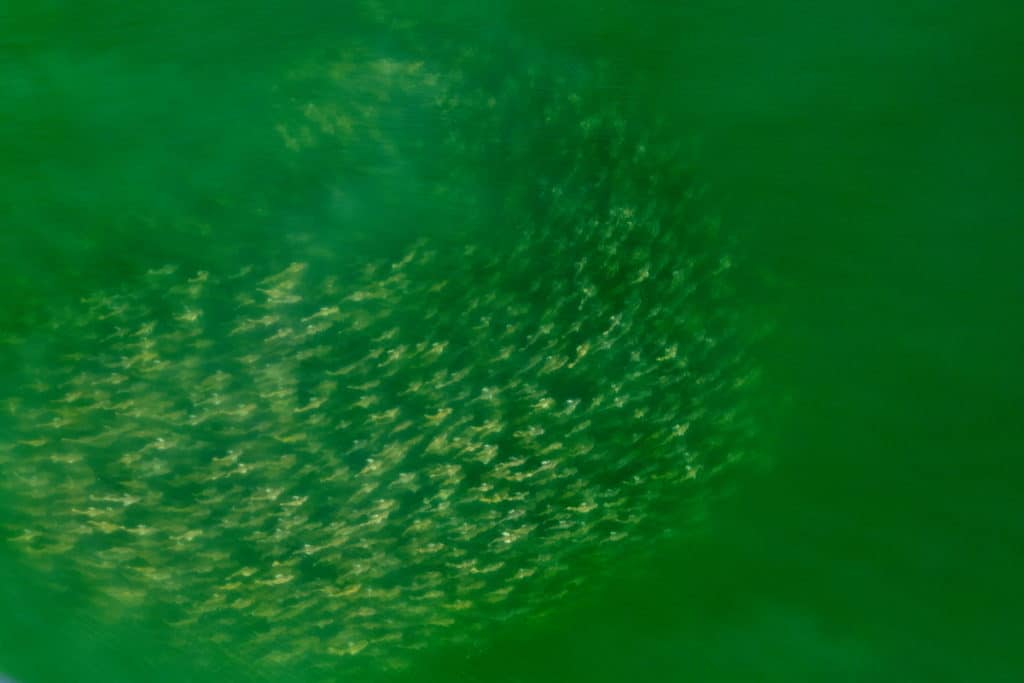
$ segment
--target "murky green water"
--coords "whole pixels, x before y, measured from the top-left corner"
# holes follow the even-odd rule
[[[0,142],[3,374],[0,671],[27,683],[58,681],[583,680],[1018,680],[1022,663],[1014,645],[1022,525],[1014,505],[1021,437],[1019,169],[1022,65],[1014,43],[1021,13],[1007,3],[823,6],[813,3],[453,3],[202,3],[159,9],[133,3],[14,3],[0,10]]]

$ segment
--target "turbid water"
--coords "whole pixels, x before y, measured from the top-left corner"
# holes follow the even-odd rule
[[[46,3],[5,7],[2,67],[3,359],[0,670],[24,683],[56,681],[441,680],[1018,680],[1014,631],[1021,524],[1012,504],[1021,443],[1019,230],[1020,68],[1013,28],[1021,13],[1003,4],[830,7],[796,1],[749,8],[730,3],[395,3],[208,3],[159,9],[125,3]]]

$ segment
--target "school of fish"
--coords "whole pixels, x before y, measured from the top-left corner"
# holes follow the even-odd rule
[[[98,607],[116,615],[157,614],[182,638],[217,642],[242,658],[271,667],[300,666],[330,681],[345,661],[399,669],[411,653],[435,643],[471,641],[496,622],[544,616],[602,567],[611,567],[662,533],[672,510],[739,454],[747,426],[738,409],[751,371],[730,299],[730,254],[676,156],[589,95],[558,86],[541,119],[507,133],[524,93],[544,91],[529,79],[470,88],[421,65],[374,60],[361,66],[394,90],[411,93],[454,128],[445,158],[463,160],[428,186],[440,197],[457,197],[476,169],[498,157],[542,157],[536,176],[478,207],[500,206],[501,236],[487,237],[497,212],[479,208],[464,234],[411,240],[396,258],[363,262],[310,258],[273,271],[258,262],[232,272],[186,272],[173,265],[155,264],[141,280],[85,297],[39,333],[47,344],[32,359],[28,382],[5,401],[10,438],[0,445],[1,490],[11,503],[0,534],[28,564],[69,574],[93,587]],[[347,111],[341,101],[303,104],[275,133],[296,154],[330,136],[378,136],[373,108]],[[326,82],[344,83],[358,64],[327,68]]]

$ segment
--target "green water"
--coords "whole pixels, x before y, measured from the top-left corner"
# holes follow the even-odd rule
[[[582,135],[557,115],[549,128],[538,122],[574,88],[582,92],[585,114],[611,112],[707,191],[699,210],[720,215],[720,235],[679,244],[679,260],[722,249],[734,256],[732,289],[710,300],[738,317],[760,379],[746,407],[757,427],[740,460],[700,485],[702,493],[653,518],[681,529],[671,538],[641,529],[639,550],[572,568],[593,581],[532,616],[491,620],[470,638],[429,637],[397,673],[369,660],[348,678],[363,680],[583,681],[1018,680],[1019,550],[1024,532],[1014,497],[1021,472],[1022,301],[1019,179],[1022,62],[1016,43],[1022,12],[1010,3],[708,3],[664,3],[418,3],[179,3],[175,8],[116,2],[10,3],[1,9],[0,190],[5,397],[35,379],[63,372],[48,355],[67,341],[46,326],[54,320],[89,320],[79,301],[98,292],[140,292],[148,270],[177,263],[181,279],[202,269],[224,277],[249,264],[265,275],[302,260],[316,273],[346,276],[372,261],[400,258],[416,239],[429,238],[451,251],[470,243],[497,250],[520,238],[508,207],[527,207],[564,158],[583,160],[579,192],[554,209],[560,227],[591,213],[601,167],[638,169],[603,156],[601,143],[576,156]],[[136,611],[93,596],[116,577],[74,571],[74,560],[43,568],[5,538],[0,567],[0,670],[25,683],[59,681],[320,680],[303,659],[282,670],[238,660],[209,642],[210,631],[172,629],[157,603]],[[679,200],[671,183],[650,184],[664,194],[644,195],[642,178],[613,183],[638,206],[671,207]],[[470,103],[439,111],[431,72]],[[225,635],[243,646],[259,629],[244,619]],[[328,131],[317,114],[333,107],[349,118]],[[2,514],[17,520],[29,506],[7,495]],[[10,418],[2,424],[4,441],[30,437]],[[537,280],[547,281],[552,257],[535,255]],[[493,93],[497,115],[471,96]],[[325,73],[340,62],[356,65],[336,78]],[[703,298],[681,315],[707,316]],[[311,127],[317,144],[301,143],[301,126]]]

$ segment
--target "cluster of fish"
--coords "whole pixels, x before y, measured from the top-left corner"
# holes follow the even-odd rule
[[[736,414],[749,370],[729,297],[728,252],[672,155],[631,134],[621,118],[570,92],[548,105],[545,117],[517,130],[498,117],[487,134],[457,136],[458,155],[492,169],[493,154],[539,159],[537,174],[485,201],[473,221],[502,231],[499,237],[419,239],[396,258],[341,270],[325,260],[294,263],[276,273],[257,263],[231,274],[153,268],[141,281],[85,298],[44,330],[38,358],[23,349],[32,381],[7,404],[11,438],[0,446],[0,467],[10,512],[2,522],[5,540],[30,562],[83,580],[107,612],[160,615],[187,639],[207,638],[261,664],[335,672],[340,660],[400,667],[410,652],[436,642],[463,642],[497,621],[543,615],[602,566],[613,565],[659,534],[688,491],[736,456],[745,422]],[[509,112],[533,87],[526,81],[506,91],[484,88],[436,98],[449,120],[481,121],[494,110]],[[436,181],[454,195],[459,176]],[[322,106],[304,110],[326,127]]]

